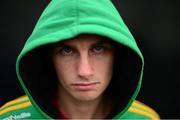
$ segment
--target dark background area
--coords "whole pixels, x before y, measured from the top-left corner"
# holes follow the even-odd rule
[[[145,0],[112,0],[120,12],[125,22],[134,36],[144,56],[145,60],[145,68],[143,80],[142,88],[137,99],[147,104],[157,111],[160,114],[161,118],[180,118],[180,102],[179,104],[180,98],[179,92],[180,90],[180,81],[179,77],[180,71],[180,15],[180,8],[177,0],[153,0],[149,1]],[[40,1],[36,0],[26,1],[22,0],[14,1],[6,0],[6,1],[1,2],[0,12],[1,10],[0,19],[1,26],[0,33],[1,31],[0,40],[0,53],[1,51],[0,64],[1,67],[0,72],[0,106],[6,102],[24,94],[18,82],[15,71],[15,61],[25,42],[31,33],[35,25],[35,24],[44,8],[48,4],[49,0],[42,0]]]

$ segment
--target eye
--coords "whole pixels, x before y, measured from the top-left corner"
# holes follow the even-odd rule
[[[65,47],[61,48],[60,53],[65,56],[69,56],[73,54],[73,50],[69,47],[67,46],[63,46]]]
[[[104,46],[95,46],[92,50],[93,53],[98,54],[103,53],[105,50]]]

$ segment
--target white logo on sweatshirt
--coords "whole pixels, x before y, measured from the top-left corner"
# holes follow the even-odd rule
[[[27,112],[22,112],[24,113],[21,113],[17,115],[10,115],[10,116],[3,119],[4,120],[14,120],[19,119],[26,118],[31,116],[31,113]]]

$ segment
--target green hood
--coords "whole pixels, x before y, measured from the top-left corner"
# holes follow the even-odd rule
[[[136,97],[140,88],[143,71],[144,62],[143,61],[143,57],[133,37],[114,6],[110,0],[52,0],[42,14],[33,31],[31,35],[27,41],[23,49],[18,57],[16,65],[16,71],[20,82],[23,88],[30,99],[33,105],[44,117],[49,118],[55,118],[56,111],[52,110],[50,100],[52,96],[52,89],[55,85],[55,81],[52,81],[53,77],[55,79],[53,70],[51,65],[48,61],[49,57],[47,54],[47,50],[49,45],[55,43],[66,40],[76,37],[81,34],[94,34],[106,37],[115,42],[117,46],[116,54],[118,54],[115,61],[113,77],[109,88],[113,98],[114,102],[112,117],[121,117],[127,110]]]

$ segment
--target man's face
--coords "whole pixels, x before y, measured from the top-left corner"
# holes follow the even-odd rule
[[[77,100],[84,101],[94,100],[100,98],[102,94],[109,84],[112,76],[113,62],[113,49],[110,43],[102,37],[94,35],[80,35],[80,36],[71,40],[65,41],[56,46],[53,51],[53,61],[58,79],[59,83],[59,94],[60,94],[65,98],[72,98]]]

